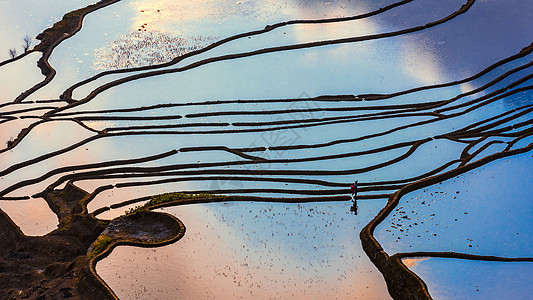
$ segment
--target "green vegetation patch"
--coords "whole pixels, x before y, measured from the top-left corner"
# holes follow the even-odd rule
[[[59,224],[57,229],[55,230],[58,232],[64,232],[69,231],[73,222],[73,217],[72,215],[68,215],[60,221],[60,224]]]
[[[178,192],[174,192],[172,193],[166,193],[154,196],[152,196],[148,202],[143,205],[132,208],[126,211],[126,214],[132,214],[142,210],[145,210],[151,207],[162,204],[180,200],[186,200],[206,198],[212,198],[225,197],[225,195],[216,195],[205,193],[194,194],[190,194]]]
[[[107,235],[103,234],[105,235],[100,235],[97,239],[94,247],[92,251],[89,255],[89,259],[90,259],[96,256],[104,251],[112,241],[112,238]]]

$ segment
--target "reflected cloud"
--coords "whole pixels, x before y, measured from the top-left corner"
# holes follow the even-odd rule
[[[134,20],[135,29],[143,25],[150,30],[170,31],[177,26],[180,26],[180,31],[186,30],[186,23],[204,23],[221,24],[227,22],[233,22],[237,19],[241,22],[257,21],[274,22],[285,21],[293,19],[319,19],[354,15],[366,10],[361,3],[356,3],[348,0],[340,1],[301,1],[295,0],[291,1],[269,0],[264,1],[254,0],[224,0],[216,1],[206,0],[190,1],[156,0],[148,3],[141,1],[134,2],[130,6],[137,14]],[[209,29],[212,31],[217,29]]]
[[[416,79],[422,84],[428,85],[442,82],[446,79],[442,72],[441,63],[436,49],[432,46],[433,42],[429,39],[418,36],[405,36],[401,38],[400,51],[400,64],[404,73],[411,76]]]
[[[424,261],[429,259],[429,257],[424,257],[422,258],[408,258],[402,259],[402,262],[406,267],[411,268],[416,266],[419,262]]]
[[[293,34],[296,41],[300,43],[312,41],[342,38],[369,35],[378,32],[379,29],[378,24],[369,19],[359,20],[339,23],[321,24],[302,24],[294,26]]]
[[[275,1],[237,1],[231,0],[213,1],[209,0],[189,1],[158,0],[147,3],[141,0],[130,5],[138,12],[134,22],[134,26],[139,26],[146,23],[151,29],[164,30],[183,22],[196,21],[205,21],[208,19],[221,23],[231,17],[236,17],[254,19],[263,19],[269,15],[279,13],[276,9]]]

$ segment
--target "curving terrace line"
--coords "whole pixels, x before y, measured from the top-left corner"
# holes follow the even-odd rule
[[[136,80],[165,74],[178,73],[197,68],[198,67],[216,62],[225,61],[255,56],[263,54],[292,50],[313,48],[321,46],[342,44],[359,42],[387,38],[420,31],[437,26],[453,19],[462,14],[467,12],[476,0],[468,0],[458,10],[443,18],[423,25],[401,30],[385,33],[323,41],[305,43],[283,46],[267,48],[246,52],[219,56],[201,60],[182,67],[171,69],[151,71],[146,73],[138,74],[116,80],[101,86],[94,90],[85,98],[44,114],[47,116],[51,116],[57,113],[86,103],[93,99],[99,94],[113,87]],[[74,101],[64,94],[64,98]]]
[[[230,42],[266,33],[285,26],[299,24],[317,24],[342,22],[362,19],[374,16],[413,1],[414,0],[403,0],[381,8],[371,12],[353,16],[346,17],[306,20],[292,20],[265,26],[265,28],[261,30],[257,30],[239,34],[218,41],[204,48],[190,52],[176,58],[169,62],[155,65],[126,69],[113,70],[105,71],[78,83],[69,88],[62,94],[61,98],[72,100],[72,93],[74,89],[108,75],[141,71],[150,70],[160,68],[168,67],[176,64],[187,58],[198,55]]]
[[[394,97],[408,94],[428,89],[434,89],[448,86],[452,86],[467,82],[480,77],[505,64],[528,55],[533,51],[533,44],[524,48],[517,54],[496,63],[488,67],[477,74],[463,80],[437,85],[432,85],[425,87],[421,87],[396,93],[395,92]],[[259,100],[208,101],[198,103],[197,105],[210,105],[220,103],[240,103],[263,102],[308,101],[332,101],[331,97],[337,102],[339,98],[349,101],[352,99],[362,99],[362,95],[358,96],[324,96],[312,98],[273,100]],[[440,100],[433,103],[439,106],[456,101],[466,96],[480,92],[498,83],[512,75],[529,67],[533,63],[531,63],[512,69],[479,88],[458,95],[448,100]],[[195,103],[186,103],[184,104],[164,104],[147,107],[101,111],[70,113],[58,113],[57,116],[64,116],[87,113],[133,112],[159,108],[180,106],[187,105],[196,105]],[[254,126],[284,124],[292,124],[300,122],[315,122],[323,120],[310,120],[304,121],[290,120],[276,122],[250,123],[236,122],[232,124],[226,123],[220,123],[220,126]],[[35,126],[33,125],[22,131],[11,146],[5,149],[1,149],[0,153],[4,152],[17,145],[23,137],[27,135]],[[170,126],[170,125],[129,127],[129,129],[143,129],[177,128],[188,126],[179,124]],[[528,80],[531,76],[526,79],[522,78],[506,88],[491,93],[491,96],[519,85]],[[330,118],[330,120],[340,120],[359,118],[359,116]],[[111,128],[107,129],[111,131],[117,131],[128,128],[117,129]],[[389,95],[380,97],[388,98],[393,97],[393,93]],[[286,150],[291,148],[284,148],[281,146],[278,150]],[[294,144],[287,147],[299,147]],[[290,127],[276,129],[286,129]],[[74,118],[75,120],[80,121],[79,119]],[[384,112],[385,116],[388,113]],[[455,106],[452,108],[459,108]],[[99,118],[104,119],[104,117]]]
[[[1,177],[70,152],[97,140],[125,136],[174,135],[179,136],[221,135],[287,131],[295,129],[310,129],[328,125],[384,120],[416,120],[377,132],[354,137],[304,144],[275,144],[264,146],[235,147],[219,145],[177,147],[149,156],[59,167],[30,178],[26,178],[0,190],[0,200],[21,200],[29,197],[7,197],[9,193],[52,179],[53,183],[35,197],[43,197],[60,220],[60,228],[50,236],[64,243],[84,227],[92,234],[82,243],[84,251],[110,224],[94,217],[105,211],[150,200],[151,196],[132,199],[98,208],[90,215],[87,210],[87,204],[106,190],[183,182],[210,182],[215,181],[258,182],[313,185],[318,189],[272,188],[247,188],[194,190],[183,193],[230,194],[229,196],[186,199],[155,205],[149,208],[199,203],[242,201],[298,203],[305,202],[348,201],[348,183],[320,179],[315,176],[334,176],[364,174],[394,166],[416,156],[417,150],[436,141],[456,143],[462,146],[457,157],[443,161],[421,174],[389,180],[360,182],[360,200],[387,199],[387,204],[360,233],[363,249],[384,277],[392,297],[396,299],[431,299],[424,281],[404,265],[401,259],[412,257],[443,257],[489,261],[533,261],[533,258],[509,258],[445,252],[419,252],[387,254],[373,235],[375,228],[386,219],[406,194],[457,176],[499,159],[533,151],[533,142],[516,149],[517,144],[533,136],[532,120],[533,106],[530,102],[455,128],[443,128],[439,135],[411,138],[407,141],[391,142],[365,150],[344,150],[326,154],[313,153],[300,158],[269,158],[268,151],[325,150],[330,147],[378,139],[411,129],[419,129],[446,121],[467,119],[474,112],[514,96],[531,91],[533,85],[527,85],[533,78],[531,61],[526,60],[533,50],[533,42],[516,54],[492,64],[474,75],[455,81],[418,87],[388,94],[327,95],[311,98],[257,100],[253,99],[217,100],[171,104],[159,104],[143,107],[72,112],[68,110],[88,102],[104,91],[134,80],[190,70],[204,65],[262,54],[381,39],[417,32],[443,24],[468,11],[476,1],[469,0],[453,13],[439,20],[411,28],[385,33],[267,48],[204,59],[179,68],[159,70],[232,41],[266,33],[281,27],[296,24],[315,24],[341,22],[371,17],[413,1],[400,1],[368,13],[350,17],[313,20],[295,20],[269,25],[263,29],[235,35],[214,43],[200,50],[188,53],[164,64],[103,72],[69,87],[61,96],[61,100],[23,102],[46,105],[20,109],[15,105],[53,79],[55,71],[48,62],[49,55],[59,43],[79,31],[84,15],[120,0],[102,0],[96,4],[68,14],[52,28],[41,35],[42,42],[33,51],[44,52],[39,65],[46,79],[24,93],[12,103],[0,105],[11,109],[0,113],[0,124],[19,118],[36,118],[36,122],[25,128],[7,148],[0,150],[0,155],[18,149],[21,141],[39,125],[49,122],[66,120],[75,122],[94,135],[64,148],[13,164],[0,172]],[[348,102],[347,106],[294,109],[199,111],[184,114],[141,116],[134,114],[159,109],[180,107],[199,108],[208,105],[307,102]],[[482,80],[494,71],[503,73],[477,87],[448,99],[430,99],[426,102],[411,104],[382,104],[378,102],[420,92],[458,86],[464,83]],[[119,244],[158,246],[176,241],[184,234],[185,226],[175,219],[177,234],[159,243],[147,243],[129,240],[115,240],[104,252],[89,261],[91,277],[104,290],[101,297],[116,298],[113,292],[95,272],[95,264]],[[291,164],[365,157],[365,155],[386,155],[387,159],[355,168],[347,165],[342,169],[292,169]],[[171,164],[160,163],[163,159],[177,157],[182,153],[197,154],[212,152],[230,153],[237,160]],[[119,126],[98,130],[91,127],[90,121],[173,121],[205,117],[201,122],[155,125]],[[79,101],[72,99],[72,90],[108,75],[147,71],[104,84]],[[250,115],[258,117],[277,115],[281,120],[217,122],[216,116],[235,117]],[[73,184],[90,180],[102,180],[101,185],[90,194]],[[8,235],[23,239],[21,232],[9,229],[14,225],[0,209],[0,223],[10,230]],[[294,114],[332,112],[342,114],[331,117],[291,118]],[[245,167],[267,166],[272,164],[289,165],[278,169],[249,169]],[[246,194],[276,194],[299,195],[294,197],[242,196]],[[19,116],[44,109],[49,110],[45,115]],[[483,155],[496,146],[506,146],[491,154]],[[23,57],[25,55],[0,63],[0,67]],[[205,127],[200,130],[176,131],[192,127]],[[105,180],[123,181],[103,186]],[[68,103],[62,107],[51,103]],[[65,183],[65,189],[55,189]],[[508,67],[517,62],[522,65]],[[148,166],[133,166],[143,163]]]
[[[528,146],[513,150],[508,150],[493,154],[473,162],[469,163],[447,172],[420,180],[409,184],[400,189],[389,198],[387,204],[369,224],[361,231],[360,236],[363,244],[363,248],[369,257],[382,273],[386,279],[389,290],[394,298],[403,299],[431,299],[424,282],[404,265],[401,261],[400,256],[389,256],[383,249],[380,244],[373,235],[375,228],[382,223],[398,204],[401,197],[408,193],[443,181],[452,178],[469,171],[496,160],[518,154],[528,152],[533,150],[533,143],[530,143]]]

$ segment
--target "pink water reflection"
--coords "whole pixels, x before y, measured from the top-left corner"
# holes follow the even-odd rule
[[[367,299],[390,299],[381,275],[364,254],[358,238],[360,227],[381,205],[363,204],[359,206],[363,216],[359,218],[344,212],[339,204],[274,205],[266,203],[241,203],[225,207],[221,205],[195,205],[171,208],[164,210],[179,217],[187,226],[186,236],[175,244],[159,248],[151,249],[132,247],[117,247],[108,258],[97,264],[97,271],[121,299],[154,299],[233,299],[237,298],[272,299],[340,299],[344,298]],[[293,226],[294,223],[307,224],[300,227]]]

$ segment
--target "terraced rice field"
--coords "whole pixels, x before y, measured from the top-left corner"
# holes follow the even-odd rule
[[[41,10],[37,0],[23,0],[23,4],[0,3],[0,16],[17,15],[7,26],[20,25],[0,37],[6,48],[0,63],[0,210],[21,229],[20,238],[48,239],[70,231],[79,218],[98,225],[80,247],[91,254],[90,245],[128,210],[144,205],[158,214],[170,215],[185,232],[170,243],[143,237],[143,243],[132,245],[117,244],[95,258],[76,253],[107,297],[126,299],[233,299],[237,298],[278,299],[414,299],[500,299],[513,290],[513,299],[527,299],[533,288],[530,275],[532,256],[531,205],[533,153],[533,71],[533,5],[525,1],[466,0],[344,1],[233,1],[103,0],[82,10],[88,3],[76,1]],[[48,292],[7,280],[2,296],[14,298]],[[21,43],[23,33],[34,35],[56,24],[32,41],[36,45],[9,58],[7,50]],[[177,193],[200,196],[151,205],[155,195]],[[81,297],[81,284],[64,287],[63,293]],[[356,179],[359,185],[356,203],[350,202],[350,186]],[[39,280],[68,276],[46,273]]]

